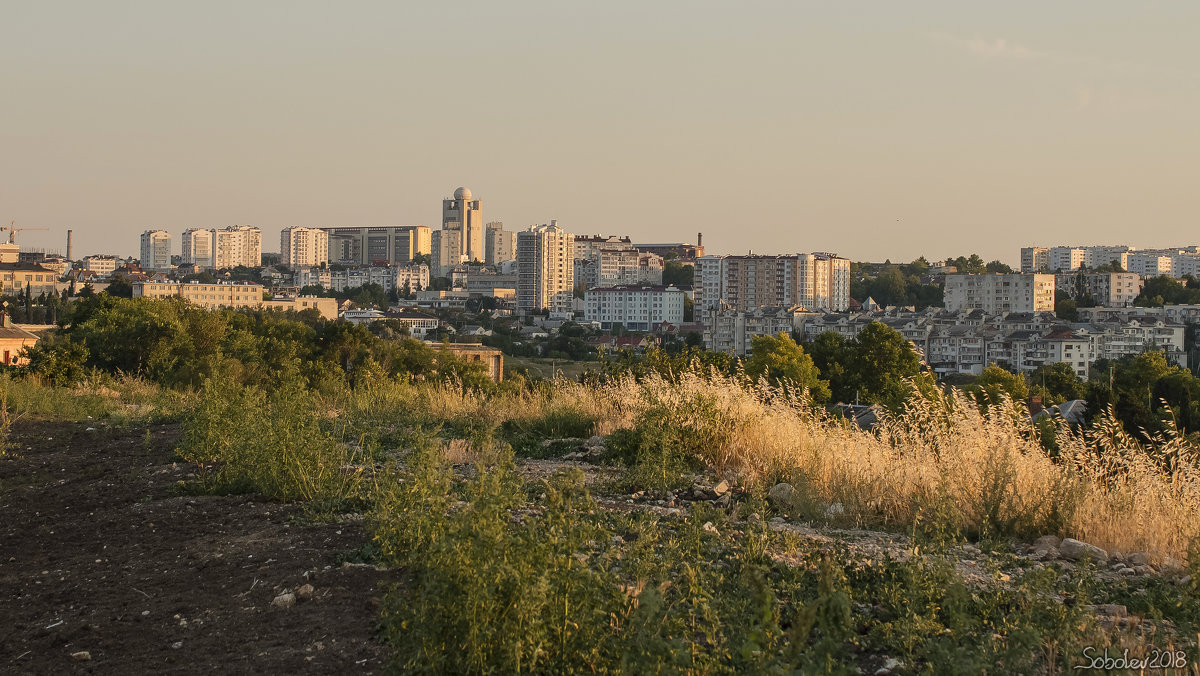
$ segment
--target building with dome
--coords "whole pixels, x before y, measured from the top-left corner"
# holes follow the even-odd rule
[[[442,229],[434,234],[432,245],[434,276],[445,276],[446,271],[463,262],[478,261],[483,262],[486,258],[484,230],[479,200],[474,200],[471,191],[463,186],[454,191],[453,198],[443,200]]]

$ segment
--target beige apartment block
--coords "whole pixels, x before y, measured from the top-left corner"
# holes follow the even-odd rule
[[[295,226],[282,229],[280,247],[282,264],[291,267],[305,266],[313,267],[329,263],[329,233],[323,229]]]
[[[140,282],[133,285],[133,297],[163,298],[179,296],[199,306],[210,309],[223,308],[254,308],[263,306],[263,286],[255,283],[242,282],[206,284],[196,282],[180,283],[150,282]]]
[[[214,231],[214,268],[221,269],[243,266],[253,268],[261,267],[262,251],[261,247],[262,237],[260,229],[252,226],[232,226]]]

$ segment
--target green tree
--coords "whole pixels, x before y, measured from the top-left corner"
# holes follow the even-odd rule
[[[1020,404],[1029,397],[1029,390],[1023,377],[993,364],[984,369],[979,377],[970,385],[963,389],[973,395],[982,406],[989,406],[999,404],[1005,397],[1015,404]]]
[[[753,336],[752,341],[752,352],[745,364],[745,371],[748,376],[755,379],[764,378],[772,384],[807,388],[814,402],[819,404],[828,401],[830,394],[828,382],[819,378],[819,372],[810,356],[804,352],[803,348],[784,332],[774,336]]]
[[[1051,405],[1073,400],[1085,398],[1086,390],[1086,384],[1079,377],[1072,366],[1064,362],[1042,365],[1030,373],[1029,382],[1033,393],[1042,394],[1044,405]]]
[[[120,274],[114,274],[111,279],[105,291],[110,296],[122,298],[131,298],[133,291],[132,286],[125,276]]]
[[[902,406],[911,388],[904,380],[918,376],[920,368],[920,359],[910,343],[897,331],[880,322],[873,322],[860,331],[854,342],[852,353],[853,359],[846,366],[851,381],[856,387],[857,397],[860,403],[879,403],[896,410]]]
[[[686,289],[692,288],[694,281],[694,266],[689,263],[682,263],[676,260],[667,260],[664,265],[663,276],[663,285],[673,285],[679,288]]]
[[[1078,306],[1076,301],[1068,297],[1060,296],[1056,296],[1055,301],[1055,313],[1058,318],[1066,321],[1075,322],[1079,320]]]
[[[819,372],[830,384],[832,398],[839,402],[853,402],[858,387],[847,372],[847,366],[853,359],[852,346],[846,338],[837,332],[827,331],[817,336],[806,348]]]

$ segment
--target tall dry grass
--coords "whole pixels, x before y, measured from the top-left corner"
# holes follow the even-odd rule
[[[1166,436],[1149,445],[1139,444],[1107,416],[1092,430],[1081,432],[1057,426],[1057,458],[1043,448],[1032,424],[1012,406],[1000,405],[984,409],[963,393],[917,395],[902,414],[887,415],[874,431],[863,430],[813,409],[805,399],[766,385],[748,389],[735,379],[690,373],[671,382],[654,376],[637,383],[622,381],[589,394],[605,404],[594,409],[610,414],[596,426],[613,429],[634,424],[648,408],[668,412],[666,419],[682,427],[724,430],[710,445],[697,448],[700,459],[719,472],[737,475],[746,484],[763,486],[781,478],[803,486],[815,501],[838,502],[865,525],[906,527],[940,507],[961,531],[987,535],[1030,537],[1051,533],[1081,539],[1108,549],[1149,552],[1157,558],[1185,559],[1190,541],[1200,534],[1200,465],[1195,448],[1179,435]],[[715,411],[716,421],[695,421],[695,411]],[[585,398],[580,389],[567,388],[574,399]]]

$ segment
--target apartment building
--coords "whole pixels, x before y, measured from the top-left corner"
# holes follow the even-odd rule
[[[685,292],[673,286],[645,285],[641,286],[621,286],[592,288],[585,292],[585,321],[599,322],[602,330],[609,330],[618,325],[633,331],[648,331],[664,322],[677,325],[683,322]]]
[[[488,222],[485,227],[485,255],[484,262],[490,265],[498,265],[505,261],[515,260],[516,232],[504,230],[502,222]]]
[[[42,293],[53,294],[58,293],[58,285],[57,281],[60,277],[55,271],[35,263],[9,262],[0,264],[0,294],[7,295],[15,295],[27,289],[34,298]]]
[[[430,285],[430,268],[424,264],[412,266],[384,266],[357,268],[333,271],[330,276],[330,288],[338,292],[363,286],[367,284],[376,284],[386,289],[402,289],[406,287],[411,291],[428,289]]]
[[[231,268],[241,266],[254,268],[262,266],[262,234],[259,228],[243,225],[228,227],[213,231],[214,268],[219,269]]]
[[[276,298],[262,301],[263,309],[274,309],[299,312],[311,309],[316,311],[325,319],[332,321],[338,319],[338,304],[336,299],[312,296],[299,296],[292,298]]]
[[[711,350],[742,356],[750,353],[754,336],[788,334],[802,330],[805,321],[818,315],[800,306],[785,307],[761,307],[746,311],[726,307],[709,310],[703,318],[704,331],[703,336],[706,347]]]
[[[1025,273],[1050,272],[1049,249],[1042,247],[1021,247],[1020,271]]]
[[[466,256],[462,252],[462,241],[463,233],[459,230],[444,229],[432,232],[431,245],[431,265],[433,277],[448,277],[454,269],[467,262]]]
[[[788,307],[796,304],[811,310],[844,311],[849,307],[850,261],[829,253],[785,255],[703,256],[695,260],[694,279],[695,304],[698,310],[708,311],[725,305],[737,310],[748,310],[760,307]]]
[[[296,226],[290,226],[282,230],[280,246],[281,258],[281,264],[291,267],[306,266],[320,266],[329,262],[329,234],[325,229]]]
[[[115,256],[109,255],[90,255],[82,258],[79,262],[83,270],[92,272],[99,277],[108,277],[115,271],[118,266],[124,264],[125,260]]]
[[[197,282],[177,283],[157,282],[138,282],[133,284],[133,297],[164,298],[179,296],[199,306],[210,309],[225,308],[254,308],[263,306],[263,293],[264,287],[260,284],[248,282],[226,282],[207,284]]]
[[[1131,305],[1141,292],[1143,281],[1140,275],[1133,273],[1060,273],[1055,275],[1056,293],[1076,299],[1088,296],[1098,305],[1113,307]]]
[[[574,284],[574,237],[558,226],[556,220],[549,223],[532,227],[517,234],[518,287],[517,292],[518,309],[523,313],[531,313],[538,310],[548,309],[553,312],[571,312]]]
[[[408,265],[416,256],[431,254],[431,228],[420,225],[399,225],[394,226],[346,227],[322,227],[329,235],[329,260],[343,265],[360,266],[379,264]]]
[[[1076,270],[1084,264],[1086,253],[1084,249],[1080,247],[1068,247],[1060,246],[1050,248],[1048,253],[1049,259],[1049,269],[1053,271],[1058,271],[1067,272]]]
[[[947,310],[953,312],[963,310],[979,309],[988,314],[997,314],[1009,312],[1031,312],[1054,311],[1055,275],[1044,274],[1014,273],[1010,274],[955,274],[945,276],[944,305]]]
[[[293,270],[293,275],[292,284],[296,287],[301,289],[308,286],[319,286],[326,289],[332,288],[332,271],[326,268],[298,267]]]
[[[1093,269],[1099,267],[1115,264],[1125,271],[1147,277],[1166,275],[1179,278],[1189,274],[1196,276],[1200,271],[1200,247],[1192,246],[1157,249],[1139,249],[1123,245],[1096,245],[1076,247],[1064,246],[1051,248],[1025,247],[1021,248],[1021,272],[1071,272],[1085,267]]]
[[[140,235],[140,261],[142,270],[166,272],[171,270],[171,235],[163,230],[147,230]]]
[[[1173,256],[1154,252],[1135,252],[1127,255],[1128,271],[1144,277],[1153,277],[1165,275],[1171,276],[1173,268]]]
[[[201,228],[191,228],[184,231],[182,235],[182,248],[181,265],[194,265],[202,269],[212,269],[214,264],[213,230]]]
[[[627,248],[611,249],[601,247],[589,248],[584,257],[579,257],[580,250],[577,243],[574,263],[576,284],[587,288],[637,284],[658,285],[662,283],[664,264],[663,259],[655,254],[639,252],[631,247]]]

